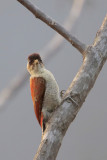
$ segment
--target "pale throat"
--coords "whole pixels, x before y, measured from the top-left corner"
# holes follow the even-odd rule
[[[33,76],[37,75],[43,72],[44,72],[44,65],[39,65],[41,64],[37,65],[34,65],[30,70],[30,74]]]

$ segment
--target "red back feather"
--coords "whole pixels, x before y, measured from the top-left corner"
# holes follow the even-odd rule
[[[43,115],[41,111],[42,111],[42,106],[44,97],[45,91],[46,82],[45,79],[44,79],[41,77],[32,77],[31,76],[30,81],[31,95],[32,97],[34,108],[35,113],[38,121],[42,128]]]

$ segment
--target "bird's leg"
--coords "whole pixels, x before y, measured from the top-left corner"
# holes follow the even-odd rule
[[[60,93],[60,97],[63,98],[65,94],[66,90],[62,90]]]
[[[67,103],[71,103],[71,102],[76,104],[78,106],[77,102],[75,101],[73,97],[75,96],[72,94],[72,93],[71,91],[70,96],[69,94],[66,98]],[[60,93],[61,98],[63,99],[63,98],[65,94],[66,90],[62,90]]]
[[[78,104],[74,99],[74,97],[78,96],[78,94],[74,94],[71,92],[66,98],[67,102],[69,103],[73,102],[72,103],[76,104],[76,106],[80,106]]]

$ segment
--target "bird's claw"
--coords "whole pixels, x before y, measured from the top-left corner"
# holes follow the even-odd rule
[[[66,90],[62,90],[60,93],[61,98],[63,98],[65,94]]]
[[[67,97],[66,100],[68,103],[72,103],[70,102],[77,104],[75,105],[79,106],[75,100],[71,97]]]

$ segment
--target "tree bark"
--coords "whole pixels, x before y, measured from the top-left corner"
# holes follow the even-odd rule
[[[102,25],[100,29],[97,33],[96,37],[93,44],[87,48],[86,52],[85,53],[83,63],[79,71],[68,89],[65,95],[61,105],[55,112],[50,120],[47,128],[43,136],[42,137],[41,143],[38,150],[36,156],[35,154],[34,160],[55,160],[60,147],[64,136],[68,128],[71,123],[75,118],[78,112],[85,100],[89,92],[94,85],[95,81],[101,70],[107,58],[107,16],[106,16]],[[71,104],[65,104],[66,101],[67,103],[67,99],[71,100]],[[75,100],[76,104],[72,101],[72,97],[74,101]]]
[[[17,75],[16,74],[12,80],[7,84],[7,86],[0,91],[0,110],[7,106],[7,102],[11,100],[14,96],[15,95],[17,95],[17,93],[20,89],[21,88],[25,85],[26,85],[26,82],[29,78],[29,73],[25,70],[22,69],[21,73]],[[51,58],[57,54],[60,49],[63,49],[64,44],[63,46],[64,39],[61,35],[56,33],[49,41],[39,52],[42,56],[43,61],[48,62]],[[75,23],[79,17],[81,12],[84,5],[85,0],[74,0],[72,6],[68,15],[63,24],[64,28],[68,31],[72,31],[71,30],[75,24]]]
[[[50,27],[54,29],[63,36],[69,41],[71,42],[71,44],[81,52],[83,56],[83,63],[79,71],[63,97],[61,104],[54,113],[52,117],[48,123],[48,125],[42,137],[41,143],[38,149],[37,153],[34,158],[34,160],[55,160],[60,147],[64,136],[68,128],[71,123],[75,118],[77,114],[85,100],[89,92],[94,85],[95,81],[101,70],[107,58],[107,15],[105,18],[103,23],[101,27],[97,33],[96,37],[92,45],[88,46],[88,49],[85,44],[82,43],[72,36],[60,25],[47,16],[36,7],[35,7],[27,0],[18,0],[18,1],[31,11],[36,17],[40,19],[44,22],[48,24]],[[68,99],[70,103],[68,105]]]
[[[18,1],[23,5],[30,11],[34,14],[35,17],[39,19],[45,23],[60,34],[61,35],[68,41],[77,49],[79,50],[81,54],[84,54],[85,49],[86,51],[87,46],[83,43],[77,39],[77,38],[72,35],[62,26],[50,17],[41,11],[38,7],[33,5],[29,0],[16,0]]]

